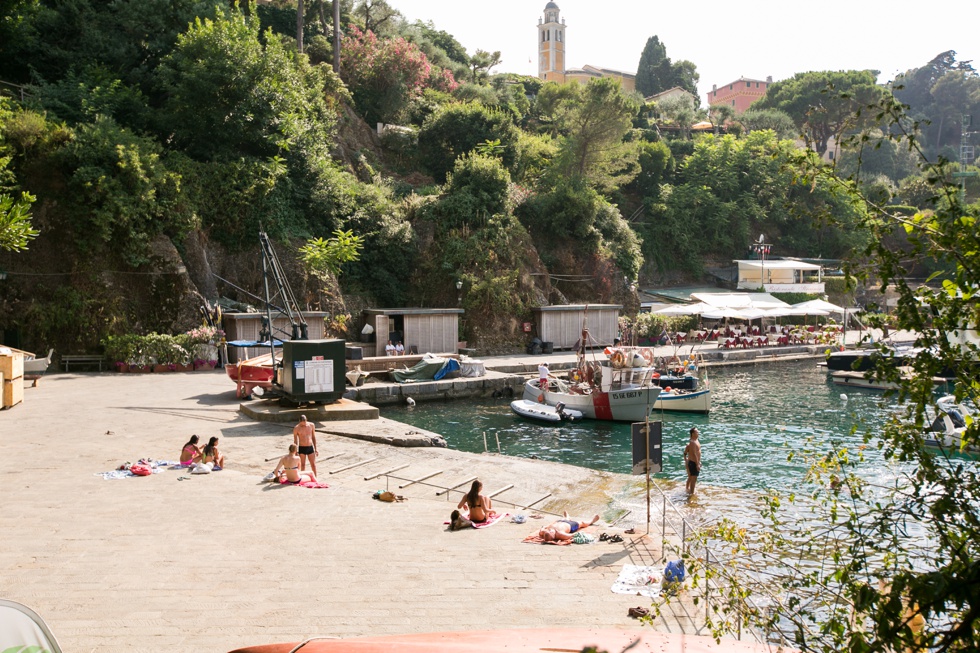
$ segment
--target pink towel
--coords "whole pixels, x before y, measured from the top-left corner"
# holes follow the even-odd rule
[[[289,481],[280,479],[280,484],[289,485],[294,485],[306,488],[319,489],[329,488],[329,484],[318,482],[306,481],[298,483],[293,483]]]
[[[509,516],[509,513],[498,514],[500,513],[494,513],[487,521],[480,523],[474,522],[472,523],[473,527],[478,529],[482,528],[486,528],[498,522],[505,517]],[[460,515],[468,520],[469,518],[468,512],[463,511]],[[445,526],[451,524],[449,520],[443,522]]]

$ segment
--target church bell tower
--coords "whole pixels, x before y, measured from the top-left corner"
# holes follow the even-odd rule
[[[559,7],[555,2],[549,1],[545,6],[543,19],[539,18],[538,26],[539,64],[539,78],[547,80],[562,81],[565,70],[565,34],[566,28],[563,20],[559,21]]]

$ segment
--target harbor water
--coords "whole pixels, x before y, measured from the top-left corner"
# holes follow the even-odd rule
[[[827,372],[811,360],[707,369],[713,402],[711,414],[655,413],[651,419],[663,421],[663,470],[654,476],[670,499],[698,523],[710,522],[723,513],[744,522],[755,522],[754,500],[762,490],[798,491],[807,468],[801,453],[806,449],[829,450],[835,443],[855,452],[862,447],[864,432],[879,432],[888,415],[900,409],[895,400],[879,392],[834,386],[827,378]],[[632,463],[630,424],[590,421],[549,426],[526,420],[511,413],[508,398],[490,401],[420,402],[415,407],[397,406],[382,408],[383,416],[442,434],[451,448],[472,452],[497,451],[510,456],[532,457],[629,475]],[[703,466],[696,498],[689,502],[684,491],[683,453],[691,426],[697,426],[701,434]],[[870,480],[886,481],[901,472],[893,462],[883,460],[875,447],[868,447],[857,471]],[[639,482],[625,489],[619,505],[637,513],[641,503]]]

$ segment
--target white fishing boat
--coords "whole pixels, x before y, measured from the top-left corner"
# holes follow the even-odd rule
[[[524,399],[512,401],[510,405],[513,412],[522,417],[529,419],[550,423],[558,423],[582,420],[584,416],[582,412],[566,408],[564,404],[560,403],[554,406]]]
[[[539,379],[533,379],[526,382],[523,398],[528,401],[555,406],[560,403],[566,406],[566,411],[572,410],[581,412],[585,418],[599,420],[633,422],[644,421],[651,411],[662,390],[659,386],[651,386],[604,390],[600,387],[590,386],[585,383],[571,384],[553,378],[549,383],[548,389],[543,391],[539,387]]]
[[[900,384],[890,381],[874,378],[872,371],[848,371],[840,370],[829,373],[829,377],[835,385],[875,390],[897,390]],[[902,366],[897,368],[906,380],[915,372],[911,368]],[[932,382],[938,388],[946,385],[949,380],[944,377],[933,377]]]
[[[684,390],[671,388],[663,390],[654,405],[654,410],[677,412],[701,413],[706,414],[710,412],[711,404],[710,388],[704,388],[693,390]]]

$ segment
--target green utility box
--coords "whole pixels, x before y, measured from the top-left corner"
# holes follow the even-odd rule
[[[345,342],[340,339],[323,339],[321,340],[299,340],[285,341],[282,345],[283,367],[282,384],[284,393],[289,401],[296,403],[331,403],[341,398],[346,390],[346,360]]]

